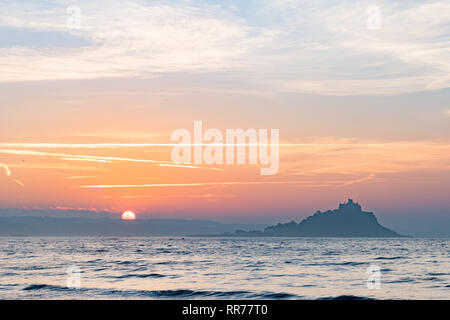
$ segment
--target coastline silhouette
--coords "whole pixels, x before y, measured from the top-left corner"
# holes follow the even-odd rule
[[[346,203],[340,204],[338,208],[323,212],[319,211],[299,223],[293,221],[288,223],[281,223],[271,226],[255,223],[251,224],[239,223],[221,223],[213,221],[203,220],[173,219],[140,219],[133,221],[124,221],[117,218],[108,217],[108,213],[87,217],[85,212],[77,212],[58,215],[57,213],[47,216],[41,216],[42,212],[29,212],[27,217],[20,211],[4,212],[5,215],[0,215],[0,236],[188,236],[215,237],[219,236],[228,237],[403,237],[403,236],[379,224],[373,212],[364,212],[359,204],[350,199]]]

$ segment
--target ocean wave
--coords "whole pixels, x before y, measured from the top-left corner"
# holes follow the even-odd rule
[[[56,269],[60,268],[57,266],[34,266],[34,265],[32,266],[19,267],[9,268],[11,269],[25,271],[37,271],[44,270]]]
[[[315,299],[318,300],[375,300],[375,299],[368,297],[359,296],[349,295],[339,295],[341,296],[329,297],[322,297]]]
[[[188,255],[192,254],[192,252],[184,250],[185,251],[178,251],[175,253],[182,255]]]
[[[348,261],[344,262],[331,262],[313,263],[306,264],[304,265],[311,266],[357,266],[367,264],[367,262],[357,262]]]
[[[285,293],[265,293],[261,294],[258,294],[252,298],[267,299],[286,299],[299,298],[299,296],[291,294]]]
[[[355,266],[367,264],[366,262],[343,262],[341,263],[337,263],[334,265],[350,266]]]
[[[33,284],[23,288],[23,290],[28,291],[35,291],[44,289],[48,290],[57,291],[65,291],[76,290],[80,290],[82,289],[77,289],[66,287],[54,285],[44,284]]]
[[[171,261],[163,261],[159,262],[156,262],[153,264],[158,265],[174,265],[178,263],[179,262]]]
[[[440,281],[442,280],[436,277],[432,276],[433,277],[427,277],[422,279],[422,280],[429,281]]]
[[[166,277],[166,276],[161,274],[155,273],[151,273],[149,274],[128,274],[115,277],[116,278],[120,279],[129,278],[137,277],[138,278],[159,278]]]
[[[134,272],[145,271],[149,268],[143,266],[142,267],[138,267],[132,270]]]
[[[14,283],[14,287],[0,284],[0,298],[15,299],[187,299],[199,300],[206,299],[324,299],[339,300],[376,298],[381,299],[440,299],[448,296],[450,285],[447,262],[450,240],[445,240],[446,246],[440,248],[439,243],[429,240],[381,240],[364,242],[358,239],[345,241],[297,239],[287,241],[284,250],[272,250],[281,243],[279,239],[218,240],[173,240],[173,248],[166,238],[138,238],[123,244],[124,239],[109,241],[104,238],[83,240],[87,247],[79,251],[78,244],[71,239],[64,240],[51,238],[45,247],[38,238],[26,244],[20,239],[14,239],[13,244],[5,243],[0,244],[0,250],[14,248],[19,254],[9,257],[4,253],[0,263],[0,273],[7,283]],[[386,290],[365,291],[366,269],[371,263],[379,265]],[[72,265],[79,265],[81,273],[81,289],[66,288],[67,268]],[[349,276],[348,272],[354,272],[359,278],[354,281],[341,281],[343,276]],[[105,248],[109,253],[95,253],[94,250]],[[36,258],[25,259],[25,252]],[[238,250],[230,247],[237,245],[243,246]],[[303,252],[304,248],[310,248],[310,252]],[[392,247],[397,242],[403,246]],[[144,253],[134,253],[138,248]],[[376,243],[376,251],[370,251]],[[409,251],[396,249],[406,247]],[[76,250],[67,250],[73,245]],[[165,254],[158,251],[170,252]]]
[[[328,252],[324,252],[323,255],[327,256],[329,255],[333,256],[340,255],[340,252],[332,251],[326,251]]]
[[[222,298],[229,299],[233,298],[250,299],[287,299],[297,297],[299,297],[295,295],[286,293],[262,292],[240,291],[217,291],[175,290],[165,290],[161,291],[156,291],[146,292],[147,294],[154,295],[157,297],[180,298]]]
[[[410,283],[415,282],[417,281],[413,279],[408,277],[403,277],[405,278],[401,278],[397,280],[388,281],[385,283]]]
[[[394,260],[403,259],[407,259],[407,257],[401,256],[397,256],[395,257],[378,257],[374,259],[377,260]]]
[[[135,261],[118,261],[117,264],[122,265],[129,265],[135,263]]]
[[[99,259],[89,260],[88,259],[87,263],[96,263],[100,261],[102,261],[102,259],[98,258]]]
[[[106,268],[98,268],[93,270],[94,272],[98,272],[106,270],[109,270]]]
[[[284,299],[300,298],[301,297],[293,294],[278,292],[262,292],[240,291],[218,291],[196,290],[181,289],[169,290],[121,290],[113,289],[85,288],[77,289],[54,285],[46,284],[33,284],[22,289],[26,291],[37,291],[41,290],[56,291],[70,291],[74,292],[83,291],[87,291],[89,297],[89,292],[96,295],[111,297],[134,297],[168,299],[200,299],[204,298],[231,299]]]

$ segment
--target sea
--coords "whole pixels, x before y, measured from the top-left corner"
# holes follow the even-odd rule
[[[66,238],[10,237],[0,237],[0,299],[450,299],[450,239],[400,238],[379,239],[355,238],[259,238],[123,237],[70,237]]]

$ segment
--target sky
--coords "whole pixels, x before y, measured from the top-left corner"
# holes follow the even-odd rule
[[[450,3],[446,1],[245,1],[5,1],[0,4],[0,208],[107,211],[114,214],[132,209],[140,217],[201,218],[229,221],[273,222],[304,217],[318,210],[332,209],[347,198],[353,198],[385,221],[399,224],[406,221],[438,225],[450,216]],[[171,134],[182,127],[193,133],[195,120],[201,120],[204,129],[216,128],[225,133],[227,129],[279,129],[279,169],[276,175],[260,175],[260,164],[178,164],[170,157],[174,146]]]

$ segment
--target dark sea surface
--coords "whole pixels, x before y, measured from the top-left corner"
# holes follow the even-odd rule
[[[178,238],[161,237],[139,238],[64,238],[2,237],[0,241],[0,299],[353,299],[450,299],[450,239],[428,239],[406,238],[402,239],[298,238]],[[380,269],[380,289],[368,289],[367,280],[373,274],[366,271],[370,265]],[[80,271],[80,288],[72,288],[76,282],[76,270]]]

